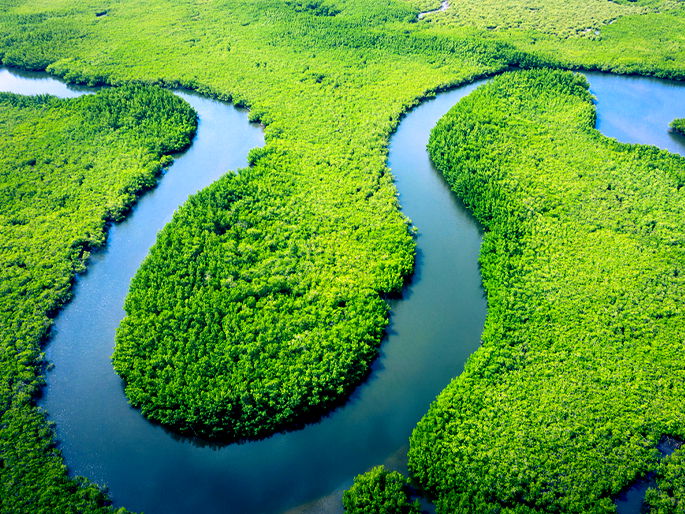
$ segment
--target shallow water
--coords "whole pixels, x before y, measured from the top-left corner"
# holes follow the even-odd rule
[[[685,117],[685,83],[634,76],[624,76],[593,72],[585,74],[590,84],[590,90],[597,98],[597,129],[605,135],[626,143],[636,143],[653,145],[674,153],[685,155],[685,136],[669,132],[669,124],[676,118]]]
[[[260,130],[248,122],[246,113],[223,103],[181,92],[199,113],[200,123],[194,143],[165,174],[157,188],[143,196],[125,222],[112,226],[106,248],[92,256],[86,273],[78,278],[72,302],[59,314],[46,353],[55,368],[49,373],[41,404],[57,424],[57,432],[69,471],[108,486],[115,505],[148,512],[233,512],[240,513],[341,511],[340,494],[356,474],[382,462],[395,469],[404,469],[409,433],[437,394],[460,372],[467,357],[477,348],[486,312],[477,262],[480,240],[477,224],[454,197],[431,164],[425,149],[429,133],[442,115],[479,84],[474,84],[441,94],[408,113],[390,141],[389,165],[396,179],[403,211],[419,229],[416,273],[401,300],[393,301],[391,324],[370,378],[357,389],[348,403],[318,423],[261,441],[222,447],[208,446],[177,436],[147,421],[126,403],[121,383],[110,364],[116,327],[123,316],[122,304],[130,281],[162,227],[187,196],[213,182],[228,170],[245,166],[248,149],[263,143]],[[685,88],[656,80],[588,73],[592,91],[598,96],[598,128],[608,135],[629,142],[643,142],[685,153],[685,141],[667,133],[668,122],[685,114]],[[27,94],[49,93],[64,97],[83,94],[41,74],[14,74],[0,68],[0,89]]]

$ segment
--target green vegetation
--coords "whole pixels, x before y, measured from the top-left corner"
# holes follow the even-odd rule
[[[672,130],[676,133],[683,135],[685,135],[685,119],[677,119],[672,122],[670,126]]]
[[[681,449],[662,461],[657,470],[657,484],[658,488],[648,489],[646,497],[647,503],[651,508],[650,512],[657,514],[675,514],[682,513],[685,509],[685,454]]]
[[[114,3],[102,17],[97,3],[14,2],[0,23],[7,30],[0,52],[7,63],[48,69],[70,80],[94,83],[118,83],[134,80],[181,84],[252,106],[252,117],[266,123],[267,148],[253,154],[254,168],[216,184],[189,204],[168,228],[138,276],[127,305],[128,316],[119,334],[114,364],[126,381],[128,398],[148,416],[183,431],[218,437],[258,437],[314,416],[341,400],[366,372],[376,352],[388,314],[382,296],[400,289],[413,264],[413,243],[397,205],[391,180],[384,165],[385,143],[401,114],[428,90],[513,67],[545,63],[505,42],[451,26],[432,27],[430,23],[416,23],[417,8],[401,2],[282,2],[277,0],[210,2],[198,8],[187,2],[149,0]],[[675,76],[685,61],[669,62]],[[654,58],[660,58],[659,45],[650,45]],[[196,253],[202,240],[202,258],[187,259]],[[130,26],[141,28],[131,40]],[[212,362],[210,367],[200,361],[201,354]]]
[[[104,243],[106,222],[120,218],[142,190],[153,185],[159,172],[170,160],[163,155],[187,147],[196,127],[195,114],[184,101],[159,88],[124,87],[70,100],[61,100],[51,97],[25,97],[0,93],[0,229],[2,244],[0,255],[2,298],[0,344],[0,510],[4,512],[84,512],[100,509],[105,503],[105,497],[99,489],[82,479],[74,480],[67,478],[60,454],[53,444],[53,428],[46,423],[45,415],[32,401],[43,381],[41,343],[49,331],[54,313],[68,300],[74,275],[84,269],[90,251]]]
[[[407,481],[400,473],[387,471],[384,466],[377,466],[366,473],[355,478],[352,487],[343,494],[343,501],[345,512],[356,514],[415,514],[421,512],[418,501],[410,502]]]
[[[493,0],[461,0],[451,2],[449,8],[443,12],[432,14],[430,19],[432,23],[485,29],[498,31],[515,29],[539,32],[564,37],[576,35],[592,35],[604,25],[621,17],[633,14],[642,14],[653,10],[637,2],[616,3],[605,0],[511,0],[504,2]]]
[[[362,379],[374,357],[387,319],[387,305],[377,293],[399,290],[402,276],[411,270],[411,245],[401,245],[407,232],[403,225],[385,231],[366,225],[362,213],[348,212],[344,223],[352,223],[347,250],[356,249],[359,260],[368,266],[365,274],[354,261],[346,259],[326,267],[331,251],[321,252],[316,241],[322,229],[312,212],[298,211],[295,202],[278,186],[295,189],[293,184],[283,184],[284,178],[267,174],[262,166],[227,176],[191,199],[159,235],[158,241],[135,278],[125,305],[128,315],[120,326],[114,358],[115,369],[125,379],[128,398],[147,416],[189,433],[236,438],[260,436],[302,420],[303,415],[322,411],[336,401]],[[369,227],[379,232],[372,248],[365,249],[359,244]],[[360,198],[392,217],[392,203]],[[397,247],[399,264],[383,260]],[[402,274],[392,274],[386,265],[401,265]],[[317,194],[324,203],[326,191]]]
[[[682,7],[680,0],[622,0],[618,1],[596,0],[572,0],[568,1],[556,0],[509,0],[505,3],[494,0],[464,0],[457,2],[451,2],[447,10],[432,14],[427,21],[432,24],[453,28],[457,27],[483,29],[496,33],[503,33],[510,37],[518,38],[523,35],[543,37],[552,36],[551,40],[555,39],[559,40],[583,38],[598,40],[601,32],[609,25],[624,17],[645,20],[645,14],[679,14]]]
[[[441,7],[441,0],[406,0],[408,4],[414,7],[421,12],[426,12],[430,11],[435,10]]]
[[[472,355],[463,372],[440,395],[411,437],[410,466],[419,482],[437,497],[440,512],[495,511],[517,507],[540,511],[613,512],[612,496],[637,477],[656,468],[659,453],[655,446],[663,435],[685,436],[683,337],[685,333],[685,197],[685,159],[651,147],[621,144],[594,131],[595,112],[585,78],[568,72],[540,70],[501,75],[462,101],[441,120],[432,133],[429,145],[430,155],[455,192],[475,214],[485,230],[480,262],[489,305],[482,347]],[[681,472],[679,460],[668,459],[668,477]]]
[[[125,381],[128,397],[145,415],[183,432],[225,439],[259,437],[315,417],[346,397],[351,388],[362,380],[376,354],[388,316],[384,295],[400,291],[413,266],[413,243],[407,222],[399,212],[393,183],[385,164],[385,144],[401,113],[429,88],[457,77],[462,79],[524,63],[527,58],[506,45],[423,37],[411,38],[403,32],[386,34],[368,32],[368,6],[359,12],[341,3],[334,8],[341,12],[332,17],[290,3],[236,4],[231,12],[242,24],[213,26],[217,13],[163,9],[185,21],[199,15],[212,35],[190,62],[184,56],[186,45],[164,48],[165,60],[130,54],[131,67],[113,67],[110,75],[96,80],[119,83],[137,70],[167,83],[178,82],[208,91],[232,91],[232,100],[252,105],[252,117],[266,123],[267,147],[251,154],[252,167],[218,182],[188,203],[165,229],[134,282],[126,307],[127,315],[118,334],[114,365]],[[107,17],[95,20],[129,32],[131,12],[157,10],[157,2],[131,4],[127,10],[112,8]],[[70,80],[88,76],[86,69],[96,56],[83,61],[64,60],[49,67]],[[415,13],[400,3],[373,23],[414,18]],[[148,33],[159,44],[159,27],[142,28],[141,39]],[[445,63],[437,67],[415,59],[424,54]],[[168,76],[167,62],[189,63]],[[16,59],[22,47],[15,43],[4,58]],[[237,51],[250,41],[255,53]],[[407,69],[416,80],[405,81]],[[275,31],[274,19],[284,20]]]
[[[484,41],[503,41],[558,66],[573,69],[601,70],[619,73],[634,73],[679,79],[685,78],[682,64],[685,58],[685,9],[682,1],[662,0],[612,1],[598,0],[575,0],[564,2],[553,0],[538,2],[511,0],[505,2],[465,0],[467,2],[455,2],[447,11],[433,14],[426,18],[425,25],[431,26],[431,33],[440,34],[472,33]]]
[[[465,26],[447,12],[417,22],[418,12],[439,3],[420,0],[328,0],[307,2],[275,0],[111,0],[0,0],[0,60],[7,64],[50,71],[72,81],[115,84],[141,82],[185,86],[250,107],[252,118],[265,123],[266,147],[252,154],[252,167],[223,180],[196,196],[176,215],[138,275],[127,304],[128,316],[119,333],[116,366],[126,379],[128,396],[149,416],[184,430],[211,436],[254,437],[307,419],[344,397],[351,386],[361,379],[375,353],[388,315],[383,296],[400,289],[413,264],[413,243],[397,204],[393,184],[385,164],[387,139],[403,113],[429,92],[515,67],[548,66],[584,67],[683,78],[685,74],[685,18],[682,3],[661,1],[549,3],[518,24],[505,20],[517,3],[508,0],[484,22],[475,19]],[[211,358],[211,366],[202,366],[189,355]],[[562,23],[557,13],[563,9],[575,23]],[[293,374],[294,366],[309,365]]]
[[[413,267],[413,242],[396,202],[394,187],[384,162],[386,140],[403,112],[428,91],[515,66],[541,65],[548,61],[517,50],[502,37],[485,39],[486,32],[416,22],[417,8],[400,1],[283,2],[279,0],[206,2],[200,7],[178,0],[119,1],[108,7],[107,16],[95,16],[102,8],[99,2],[13,1],[0,20],[0,54],[4,63],[48,69],[72,81],[116,84],[133,80],[183,85],[251,106],[252,117],[266,123],[267,147],[252,154],[253,167],[212,186],[187,205],[165,231],[137,277],[126,307],[128,315],[119,333],[114,365],[126,380],[128,397],[148,416],[185,432],[228,438],[258,437],[312,418],[342,399],[362,379],[375,355],[388,317],[383,295],[398,291]],[[685,64],[685,59],[660,63],[662,45],[641,46],[674,77]],[[138,27],[135,38],[130,37],[131,26]],[[644,66],[639,57],[631,63]]]

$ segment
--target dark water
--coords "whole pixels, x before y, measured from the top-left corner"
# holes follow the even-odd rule
[[[128,284],[154,240],[155,235],[189,194],[211,183],[225,172],[245,165],[247,150],[262,143],[260,131],[248,123],[246,114],[227,105],[193,95],[182,94],[200,114],[199,134],[190,150],[177,160],[156,189],[142,198],[127,221],[112,227],[107,248],[92,257],[87,273],[78,279],[74,299],[56,319],[54,335],[47,347],[48,360],[54,363],[41,404],[56,423],[61,447],[71,472],[109,486],[115,505],[148,512],[232,512],[239,513],[340,511],[340,493],[356,475],[381,462],[399,470],[405,468],[407,437],[432,400],[462,368],[467,357],[476,349],[486,314],[477,261],[481,236],[475,223],[431,166],[425,148],[430,130],[448,109],[478,85],[472,85],[439,95],[408,114],[391,140],[389,162],[397,183],[403,210],[419,228],[416,275],[401,300],[393,302],[390,330],[370,379],[356,391],[348,404],[320,422],[292,433],[280,434],[263,441],[217,448],[179,438],[148,422],[126,403],[120,381],[110,367],[115,329],[123,315],[122,307]],[[657,138],[646,142],[672,149],[661,141],[679,142],[665,131],[670,120],[685,113],[673,107],[676,90],[664,82],[589,74],[593,90],[599,97],[599,128],[612,137],[625,138],[617,129],[632,127],[627,133]],[[80,94],[43,75],[15,76],[0,68],[0,89],[29,94],[44,92],[66,97]],[[626,111],[626,118],[618,118],[615,110]],[[622,95],[637,99],[633,106]],[[645,130],[643,117],[652,120]]]
[[[648,512],[649,508],[645,505],[644,500],[647,490],[657,486],[656,476],[656,472],[649,472],[646,476],[640,477],[618,494],[615,500],[618,514],[637,514],[643,512]],[[666,436],[661,439],[657,446],[661,459],[670,455],[682,446],[682,441]]]

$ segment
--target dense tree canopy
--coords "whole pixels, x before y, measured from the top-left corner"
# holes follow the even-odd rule
[[[416,514],[421,513],[418,502],[410,502],[407,480],[397,471],[389,471],[383,466],[377,466],[364,474],[356,477],[351,488],[344,493],[343,500],[345,512],[355,514]]]
[[[265,174],[262,166],[227,176],[190,200],[166,227],[135,278],[125,306],[127,314],[118,332],[113,365],[125,380],[127,396],[147,416],[188,433],[235,438],[259,436],[303,420],[303,416],[322,412],[362,379],[375,355],[387,317],[387,305],[377,293],[400,290],[402,275],[391,274],[383,257],[403,249],[403,275],[411,270],[411,245],[404,249],[399,245],[407,229],[377,235],[372,248],[361,248],[368,227],[361,213],[349,213],[345,221],[357,227],[346,234],[346,242],[356,250],[358,261],[332,261],[331,249],[321,252],[321,218],[297,205],[286,193],[295,188],[281,183],[282,178]],[[391,204],[377,206],[390,212]],[[320,191],[322,205],[328,193]]]
[[[544,66],[586,67],[682,78],[685,67],[685,10],[680,2],[649,0],[606,2],[546,2],[527,13],[516,0],[474,5],[467,25],[446,11],[418,20],[418,11],[436,8],[440,2],[425,0],[329,0],[308,2],[275,0],[118,0],[104,5],[98,0],[0,0],[0,61],[6,64],[51,71],[70,81],[113,84],[136,82],[182,85],[250,107],[253,119],[264,122],[267,147],[252,154],[252,169],[227,178],[190,200],[166,230],[136,280],[127,305],[130,315],[120,331],[116,366],[129,382],[128,394],[147,414],[184,430],[198,430],[205,434],[258,435],[306,418],[338,400],[362,377],[376,351],[388,315],[383,296],[399,289],[413,266],[413,243],[385,162],[387,140],[404,111],[435,90],[515,67]],[[32,475],[7,470],[0,467],[2,487],[26,499],[36,492]],[[9,383],[36,372],[30,358],[3,377]],[[3,439],[12,445],[18,433],[1,428]],[[509,19],[512,12],[522,16],[520,23]],[[154,387],[159,387],[160,398],[150,397]],[[206,370],[198,362],[212,357]],[[154,289],[179,296],[165,298]],[[561,24],[559,12],[570,14]]]
[[[542,70],[501,75],[462,101],[442,119],[431,135],[429,151],[437,167],[486,229],[480,259],[489,308],[481,348],[469,359],[464,372],[445,389],[416,428],[411,439],[410,466],[420,483],[437,496],[440,512],[469,511],[480,512],[520,506],[539,511],[589,512],[614,511],[611,496],[658,464],[657,443],[663,435],[685,437],[683,349],[685,345],[685,196],[685,159],[651,147],[621,144],[598,133],[594,128],[595,112],[585,78],[568,72]],[[681,460],[665,458],[664,482],[677,489]]]
[[[667,1],[646,3],[630,1],[620,2],[611,2],[604,0],[510,0],[506,2],[495,0],[461,0],[451,2],[450,8],[430,15],[429,22],[449,26],[456,25],[483,28],[493,31],[512,30],[532,30],[564,37],[576,36],[587,37],[596,37],[595,31],[620,17],[657,11],[661,8],[665,10],[671,9],[678,3]]]

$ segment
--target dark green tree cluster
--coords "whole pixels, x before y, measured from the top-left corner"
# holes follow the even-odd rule
[[[456,105],[432,131],[429,148],[433,162],[486,229],[480,259],[489,309],[480,349],[469,359],[464,371],[438,397],[411,437],[410,466],[417,480],[437,497],[440,512],[492,512],[517,508],[548,512],[613,512],[612,495],[658,465],[657,443],[663,435],[684,437],[685,362],[682,357],[685,340],[685,159],[652,147],[617,143],[594,130],[595,111],[585,78],[568,72],[540,70],[501,75]],[[679,472],[680,460],[672,459],[667,466],[669,476]]]
[[[672,122],[670,126],[673,131],[674,132],[683,135],[685,135],[685,119],[677,119]]]
[[[345,247],[355,246],[356,259],[348,261],[344,251],[337,251],[323,216],[301,206],[287,193],[296,189],[280,176],[266,172],[265,160],[272,169],[287,165],[282,156],[270,155],[253,167],[225,177],[185,203],[162,233],[135,278],[125,305],[127,316],[119,328],[113,362],[126,384],[126,392],[132,404],[140,407],[145,415],[182,431],[210,437],[240,438],[261,436],[318,414],[337,401],[362,379],[375,355],[387,317],[387,305],[378,293],[397,291],[402,285],[401,275],[411,272],[411,247],[401,248],[408,229],[375,233],[373,248],[362,248],[370,228],[362,213],[347,212],[343,222],[354,226],[345,236]],[[382,257],[402,248],[403,274],[391,273]],[[336,195],[321,189],[318,199],[322,207],[337,200]]]
[[[647,503],[650,507],[650,512],[657,514],[678,514],[685,511],[685,454],[681,449],[666,458],[660,463],[657,472],[657,488],[648,489],[646,496]]]
[[[421,512],[418,501],[410,502],[407,479],[397,471],[389,471],[383,466],[376,466],[366,473],[355,477],[352,487],[344,492],[343,503],[346,513],[353,514],[417,514]]]
[[[168,159],[164,154],[179,150],[188,145],[196,127],[195,113],[185,101],[159,88],[124,87],[70,100],[61,100],[51,97],[25,97],[1,93],[0,99],[0,292],[3,301],[0,310],[0,505],[1,512],[86,512],[100,509],[107,502],[101,490],[84,480],[69,479],[53,439],[53,428],[45,422],[45,413],[36,407],[33,400],[43,381],[41,343],[48,333],[54,313],[68,300],[74,275],[84,269],[90,251],[104,243],[106,221],[119,218],[143,189],[154,185],[157,175]]]

